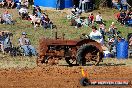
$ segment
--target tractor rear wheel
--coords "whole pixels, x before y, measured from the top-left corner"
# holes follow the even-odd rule
[[[98,48],[92,45],[85,44],[83,45],[78,49],[77,54],[77,58],[76,56],[77,61],[77,65],[78,64],[82,66],[86,65],[87,60],[88,62],[93,61],[94,66],[95,65],[98,65],[100,61],[100,53]]]

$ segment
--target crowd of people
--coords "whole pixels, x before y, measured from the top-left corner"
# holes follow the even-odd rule
[[[112,53],[112,56],[115,57],[116,55],[116,47],[117,43],[123,39],[125,39],[121,36],[121,32],[118,29],[115,24],[115,22],[112,22],[110,26],[109,24],[109,28],[110,29],[106,30],[106,25],[100,12],[97,13],[95,17],[93,13],[91,13],[87,16],[89,17],[81,17],[82,12],[81,10],[77,8],[73,8],[70,13],[70,14],[67,15],[67,19],[70,20],[70,25],[76,27],[74,28],[79,28],[83,26],[90,27],[92,28],[92,33],[91,31],[90,35],[82,34],[83,38],[89,38],[94,40],[102,44],[103,48],[108,51],[110,52],[108,53]],[[130,8],[129,10],[125,11],[123,10],[119,10],[122,11],[117,14],[116,15],[117,20],[121,25],[125,25],[132,26],[132,12]],[[129,45],[131,45],[131,39],[127,40],[129,41]],[[92,25],[98,25],[98,28],[94,26]],[[106,39],[106,35],[107,37],[109,39]]]
[[[117,8],[119,10],[126,10],[132,7],[128,4],[127,0],[112,0],[112,3],[113,7]]]
[[[24,7],[21,7],[19,11],[19,15],[20,15],[22,19],[29,20],[31,21],[31,25],[32,23],[36,29],[37,26],[41,26],[45,29],[50,28],[52,29],[53,27],[53,23],[52,22],[46,13],[42,13],[42,12],[39,6],[34,6],[32,14],[28,12],[27,8],[23,6]]]
[[[106,25],[103,19],[101,12],[98,12],[95,17],[94,13],[89,13],[87,17],[81,17],[81,14],[89,9],[89,7],[88,7],[91,2],[90,0],[80,0],[79,8],[78,9],[75,5],[73,8],[67,16],[67,20],[68,18],[70,21],[70,25],[76,27],[74,28],[79,28],[83,26],[90,27],[92,28],[92,32],[88,35],[87,34],[83,34],[84,37],[92,39],[98,42],[102,45],[104,49],[113,53],[113,55],[114,57],[116,52],[115,50],[116,44],[122,39],[123,39],[120,32],[117,27],[116,28],[115,22],[112,22],[110,26],[109,24],[109,30],[106,30]],[[29,13],[28,10],[28,5],[27,0],[25,0],[23,6],[21,0],[1,0],[2,5],[4,6],[5,3],[7,3],[7,8],[11,8],[15,5],[19,12],[18,11],[20,18],[21,16],[21,20],[27,20],[31,22],[31,23],[34,27],[35,28],[39,26],[44,28],[45,29],[49,28],[52,29],[53,29],[53,22],[52,22],[47,14],[43,12],[39,6],[34,6],[33,9],[32,13]],[[31,53],[36,56],[37,54],[36,50],[35,49],[31,44],[31,43],[27,37],[25,31],[24,33],[23,31],[22,36],[19,40],[19,46],[23,49],[26,56],[31,54],[29,53]],[[117,21],[124,25],[132,25],[131,23],[132,21],[132,13],[131,9],[126,12],[124,10],[116,14]],[[15,24],[15,21],[11,18],[13,18],[11,14],[6,9],[0,17],[0,23],[3,24]],[[6,35],[6,37],[3,33],[0,40],[1,51],[4,53],[5,45],[2,41],[6,41],[6,39],[10,40],[10,37]],[[131,38],[127,41],[129,41],[129,45],[132,45],[132,38]],[[96,24],[98,25],[98,29],[96,26],[92,26]],[[115,4],[113,1],[113,5],[115,6]],[[106,36],[108,36],[108,39],[106,39]],[[10,1],[10,3],[8,2],[6,1]]]
[[[28,0],[0,0],[0,4],[2,8],[15,8],[15,6],[18,10],[22,4],[23,5],[27,7],[28,9],[29,5]]]
[[[14,50],[13,45],[11,41],[11,37],[13,37],[13,34],[8,31],[0,31],[0,48],[3,54],[8,53],[9,53],[13,56],[15,56],[16,55],[18,51],[14,51],[13,52],[13,48]],[[30,41],[28,37],[27,38],[27,33],[26,32],[22,32],[22,36],[19,38],[18,43],[19,50],[21,54],[21,55],[28,56],[37,56],[37,52],[35,48],[32,46]],[[16,48],[14,49],[16,50]]]
[[[130,26],[132,26],[132,10],[128,10],[130,11],[120,11],[120,12],[116,14],[116,18],[119,23],[120,21],[120,24]]]

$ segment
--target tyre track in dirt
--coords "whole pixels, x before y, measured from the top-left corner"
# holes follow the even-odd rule
[[[37,67],[33,69],[14,69],[0,70],[0,88],[81,88],[81,84],[80,86],[79,81],[80,80],[82,76],[81,75],[81,67],[75,67],[57,66],[45,66],[41,67]],[[132,67],[122,66],[100,66],[98,67],[92,66],[88,67],[83,67],[88,73],[88,77],[91,79],[124,79],[132,81]],[[96,88],[131,88],[132,86],[96,86]],[[95,88],[95,86],[88,86],[91,88]]]

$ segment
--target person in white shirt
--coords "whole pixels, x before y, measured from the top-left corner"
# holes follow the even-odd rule
[[[102,22],[102,17],[100,11],[97,16],[96,14],[96,22],[97,24],[101,24]]]
[[[103,43],[103,39],[102,35],[97,29],[95,26],[92,26],[92,31],[89,36],[90,38],[91,39],[97,41],[97,42],[102,44]]]
[[[22,18],[23,19],[28,17],[28,9],[27,11],[26,7],[23,7],[19,10],[19,14]]]

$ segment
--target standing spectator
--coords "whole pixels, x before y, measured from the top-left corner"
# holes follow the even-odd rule
[[[61,0],[57,0],[56,3],[56,10],[60,10],[61,8]]]
[[[103,22],[102,17],[100,12],[99,11],[97,16],[96,14],[96,22],[97,24],[101,24]]]
[[[79,3],[79,10],[80,8],[83,13],[85,10],[85,1],[84,0],[80,0]]]
[[[85,2],[85,11],[88,11],[89,9],[91,0],[84,0]]]
[[[97,42],[102,44],[103,42],[102,34],[99,32],[95,26],[92,26],[92,31],[89,36],[90,36],[90,38],[96,41],[97,41]]]

